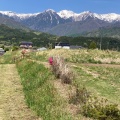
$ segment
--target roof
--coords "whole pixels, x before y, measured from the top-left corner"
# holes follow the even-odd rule
[[[31,42],[23,41],[19,44],[22,45],[33,45],[33,43]]]
[[[56,45],[54,46],[70,46],[70,44],[69,43],[65,43],[59,42],[54,44]]]

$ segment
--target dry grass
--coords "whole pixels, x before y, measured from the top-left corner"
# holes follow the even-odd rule
[[[53,63],[51,67],[52,67],[52,70],[56,77],[61,79],[61,81],[62,83],[71,84],[74,78],[74,74],[73,73],[70,69],[69,67],[65,62],[63,58],[64,57],[59,56],[55,56],[54,58],[53,56]]]
[[[54,56],[58,55],[63,57],[66,60],[70,62],[79,63],[103,63],[112,64],[110,63],[114,64],[112,63],[116,64],[120,64],[120,52],[115,51],[101,50],[89,50],[85,49],[77,50],[73,50],[57,49],[59,50],[54,49],[52,50],[51,50],[39,52],[36,53],[37,56],[42,55],[46,55],[46,59],[47,58],[50,56]]]
[[[38,116],[37,118],[36,115],[29,109],[25,103],[24,96],[22,89],[21,82],[20,84],[20,79],[17,72],[16,67],[14,64],[8,65],[10,64],[5,64],[7,65],[0,65],[0,78],[3,78],[1,79],[0,80],[0,120],[38,120]]]

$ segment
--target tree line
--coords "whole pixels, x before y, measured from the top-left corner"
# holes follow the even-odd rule
[[[105,50],[106,49],[115,50],[119,50],[120,52],[120,40],[118,38],[104,37],[103,38],[97,37],[81,37],[83,36],[76,37],[72,37],[62,36],[60,37],[52,35],[46,33],[42,33],[33,31],[26,31],[17,29],[13,29],[8,27],[4,25],[0,25],[0,44],[9,45],[14,45],[19,46],[19,43],[22,41],[28,41],[33,42],[33,45],[37,47],[49,47],[54,48],[55,42],[59,42],[68,43],[71,45],[75,45],[84,47],[85,48],[96,48]]]

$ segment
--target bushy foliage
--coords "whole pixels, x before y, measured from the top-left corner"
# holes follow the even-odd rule
[[[17,46],[13,46],[12,49],[12,51],[15,51],[19,49],[19,47]]]
[[[120,110],[118,109],[116,104],[112,104],[108,103],[108,100],[103,98],[102,99],[95,97],[94,97],[89,93],[85,87],[81,88],[81,89],[77,87],[76,90],[76,94],[74,96],[70,96],[70,101],[68,102],[76,104],[80,104],[80,113],[87,117],[93,118],[97,120],[119,120],[120,118]]]
[[[97,47],[96,43],[93,41],[90,43],[89,49],[96,49]]]
[[[85,117],[89,117],[99,120],[119,120],[120,118],[120,110],[118,109],[116,104],[109,104],[108,105],[107,100],[101,99],[103,100],[96,99],[98,98],[94,99],[92,97],[92,100],[90,100],[85,104],[84,104],[83,108],[82,112],[83,110],[83,115],[87,116]]]
[[[54,58],[53,56],[53,63],[51,67],[52,67],[52,70],[56,77],[61,79],[62,82],[67,84],[71,84],[73,79],[74,79],[74,75],[72,71],[71,71],[69,67],[65,62],[63,58],[59,56],[55,56]]]
[[[75,104],[81,104],[81,105],[86,103],[90,95],[90,94],[85,87],[79,88],[77,85],[76,88],[76,93],[72,96],[70,96],[70,98],[69,102]]]
[[[8,49],[10,48],[5,47],[7,48],[4,48],[5,52],[10,50]]]
[[[0,48],[3,48],[4,50],[5,46],[3,45],[1,45]]]

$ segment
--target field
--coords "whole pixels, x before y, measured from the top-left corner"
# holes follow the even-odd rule
[[[23,88],[20,82],[20,78],[17,71],[15,64],[1,64],[0,67],[0,79],[1,77],[0,82],[0,120],[34,120],[32,119],[37,120],[39,120],[35,113],[29,109],[25,103],[24,94],[23,95],[23,90],[22,90]]]
[[[82,112],[82,105],[87,99],[83,97],[87,93],[94,98],[98,99],[98,104],[102,100],[107,100],[107,104],[113,105],[118,104],[117,108],[120,109],[120,72],[119,74],[120,68],[120,52],[114,51],[87,50],[64,50],[51,50],[39,52],[31,52],[29,58],[25,58],[15,63],[19,74],[21,79],[21,83],[23,86],[23,91],[25,96],[25,100],[28,107],[32,109],[41,119],[46,120],[87,120],[92,119],[96,117],[97,120],[103,120],[94,115],[90,118]],[[61,78],[56,78],[54,74],[52,73],[50,65],[48,63],[48,58],[51,56],[59,56],[65,60],[65,63],[74,74],[74,79],[72,80],[72,84],[67,84],[61,83]],[[13,58],[20,55],[20,50],[15,52],[9,52],[0,58],[2,64],[10,63],[9,64],[13,63]],[[81,98],[83,98],[83,103],[80,102]],[[79,92],[78,96],[76,93],[78,89]],[[106,103],[100,105],[104,107]],[[112,118],[108,118],[108,120],[112,120]],[[117,118],[114,120],[120,120]],[[79,96],[79,101],[77,97]]]
[[[96,92],[96,93],[109,99],[111,99],[112,102],[115,102],[120,103],[120,72],[119,74],[120,68],[120,52],[113,51],[109,51],[91,50],[52,50],[53,51],[40,52],[36,53],[36,58],[40,58],[42,58],[38,56],[46,57],[46,59],[50,56],[62,56],[66,61],[72,68],[76,74],[76,78],[75,83],[76,81],[79,86],[79,84],[85,86],[91,90],[92,92]],[[38,60],[40,59],[36,59]]]

